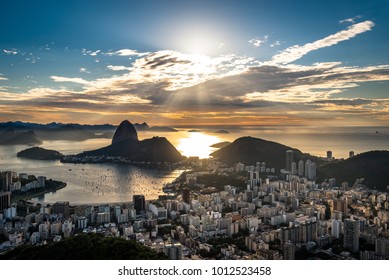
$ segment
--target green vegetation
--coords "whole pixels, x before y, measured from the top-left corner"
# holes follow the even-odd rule
[[[235,187],[239,189],[243,189],[246,187],[246,183],[244,179],[238,177],[237,178],[235,174],[222,175],[216,174],[206,174],[197,177],[197,183],[206,185],[204,186],[207,187],[214,187],[219,191],[220,191],[224,190],[224,186],[229,185],[235,186]]]
[[[152,259],[157,260],[168,259],[163,253],[157,253],[150,249],[132,240],[128,241],[118,238],[110,238],[95,234],[82,234],[70,238],[59,241],[59,242],[41,246],[37,246],[25,245],[19,246],[3,255],[0,255],[0,259],[23,260],[145,260]]]

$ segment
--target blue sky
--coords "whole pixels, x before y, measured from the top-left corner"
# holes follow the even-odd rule
[[[14,1],[0,2],[0,121],[18,120],[44,122],[56,121],[89,123],[118,122],[124,118],[152,123],[173,125],[194,124],[310,125],[320,123],[327,126],[360,125],[387,125],[389,118],[389,53],[389,3],[385,1],[169,1],[100,1],[92,0],[56,1]]]

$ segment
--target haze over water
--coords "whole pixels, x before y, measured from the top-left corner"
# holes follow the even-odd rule
[[[109,164],[76,164],[62,163],[58,161],[42,161],[17,158],[16,153],[26,148],[26,146],[0,146],[0,171],[7,170],[45,176],[49,179],[59,180],[67,183],[67,187],[54,193],[49,193],[33,199],[33,200],[45,203],[52,203],[63,200],[76,204],[110,203],[131,201],[133,194],[144,194],[147,199],[157,199],[159,194],[163,194],[162,189],[163,184],[173,181],[183,171],[179,170],[168,172],[146,169],[127,165]],[[187,129],[181,129],[177,132],[139,132],[139,138],[143,139],[158,135],[167,137],[170,142],[185,156],[198,156],[206,159],[215,149],[208,146],[223,141],[232,141],[243,136],[251,136],[277,142],[317,156],[325,156],[327,150],[331,150],[336,158],[347,158],[349,151],[353,150],[356,154],[372,150],[389,150],[389,130],[384,128],[360,128],[356,129],[348,128],[331,129],[327,131],[311,131],[295,128],[291,131],[284,128],[260,128],[248,127],[237,129],[229,129],[229,134],[217,134],[215,129],[203,128],[190,133]],[[90,139],[82,142],[66,141],[46,141],[40,146],[49,149],[55,149],[66,155],[73,154],[106,146],[111,143],[111,139]]]

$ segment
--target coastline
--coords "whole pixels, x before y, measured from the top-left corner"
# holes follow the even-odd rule
[[[46,187],[30,190],[24,193],[17,191],[19,192],[13,192],[11,196],[11,203],[17,203],[20,201],[26,201],[32,198],[37,197],[44,194],[57,191],[64,188],[68,185],[64,182],[52,180],[47,180],[47,182],[45,183],[53,184]]]

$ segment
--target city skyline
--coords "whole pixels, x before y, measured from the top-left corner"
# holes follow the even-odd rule
[[[0,49],[0,122],[17,120],[47,123],[53,121],[87,123],[117,123],[126,117],[136,122],[145,121],[154,125],[225,125],[366,126],[387,126],[389,97],[387,91],[389,77],[388,32],[388,3],[384,1],[328,1],[324,3],[279,1],[266,2],[262,1],[148,1],[140,3],[132,1],[85,1],[60,2],[38,1],[17,1],[0,3],[0,15],[3,28]]]

